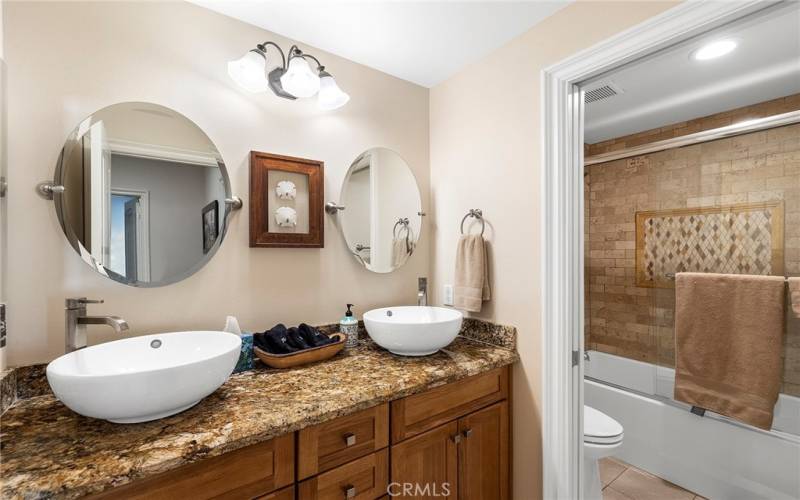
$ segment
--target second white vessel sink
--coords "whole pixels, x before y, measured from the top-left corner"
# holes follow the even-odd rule
[[[365,326],[370,336],[377,344],[395,354],[409,356],[422,356],[432,354],[451,343],[459,333],[463,319],[463,314],[458,310],[440,307],[420,306],[400,306],[383,308],[371,310],[364,314],[364,320]]]
[[[230,376],[239,357],[241,340],[237,335],[215,331],[189,331],[141,336],[97,345],[68,353],[51,362],[47,367],[47,379],[54,393],[63,404],[83,416],[105,419],[117,423],[137,423],[165,417],[189,408],[219,388]]]

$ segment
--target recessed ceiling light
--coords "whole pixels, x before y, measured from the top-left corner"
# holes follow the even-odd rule
[[[698,61],[702,61],[714,59],[725,55],[733,51],[737,46],[737,42],[730,39],[725,39],[723,40],[717,40],[709,43],[692,52],[691,58]]]

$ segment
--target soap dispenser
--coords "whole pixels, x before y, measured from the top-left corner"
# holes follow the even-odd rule
[[[340,321],[339,330],[347,336],[345,345],[347,349],[358,345],[358,322],[351,310],[352,304],[347,304],[347,310],[344,316]]]

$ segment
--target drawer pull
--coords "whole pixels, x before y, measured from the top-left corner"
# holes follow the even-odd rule
[[[357,440],[356,439],[356,435],[352,433],[347,433],[343,435],[343,438],[347,447],[349,447],[355,445]]]
[[[461,442],[462,438],[461,434],[456,434],[452,436],[451,435],[451,439],[455,444],[459,444]]]
[[[355,486],[351,485],[348,485],[344,487],[345,498],[355,498],[356,496],[356,490]]]
[[[472,429],[467,429],[463,431],[462,434],[464,437],[465,438],[469,438],[472,433]]]

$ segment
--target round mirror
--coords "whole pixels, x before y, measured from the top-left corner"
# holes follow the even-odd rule
[[[160,286],[180,281],[197,271],[213,256],[225,235],[230,184],[221,156],[207,135],[188,118],[168,108],[151,103],[127,102],[103,108],[81,122],[69,136],[62,150],[56,170],[54,200],[60,223],[70,243],[79,255],[98,272],[118,282],[134,286]]]
[[[422,222],[422,212],[421,195],[414,176],[406,162],[395,152],[385,148],[372,148],[356,158],[351,165],[345,179],[340,202],[346,208],[339,212],[341,227],[349,252],[370,271],[381,273],[388,273],[402,266],[414,252],[419,239]]]

